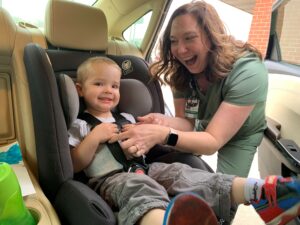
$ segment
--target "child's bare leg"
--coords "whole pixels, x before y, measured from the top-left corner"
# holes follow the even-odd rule
[[[246,181],[246,178],[237,177],[233,179],[233,181],[231,193],[231,197],[233,202],[237,204],[242,204],[246,202],[244,194],[244,189]]]
[[[151,210],[143,216],[144,217],[140,220],[139,225],[161,225],[163,224],[163,220],[165,212],[165,210],[161,209],[153,209]]]

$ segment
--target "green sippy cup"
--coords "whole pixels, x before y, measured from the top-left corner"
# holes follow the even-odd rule
[[[9,164],[0,161],[0,225],[37,225],[35,220],[29,211],[26,207],[24,203],[17,177]]]

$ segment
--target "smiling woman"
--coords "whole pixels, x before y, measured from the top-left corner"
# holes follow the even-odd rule
[[[9,11],[16,23],[22,22],[26,22],[38,27],[38,28],[43,29],[44,25],[44,18],[45,10],[47,3],[50,0],[38,0],[40,1],[32,0],[0,0],[0,7],[2,7]],[[95,1],[96,0],[73,0],[71,1],[77,2],[88,5],[92,5]]]
[[[257,147],[260,143],[266,126],[264,113],[267,91],[267,72],[262,60],[260,52],[250,44],[237,40],[227,33],[226,27],[213,6],[203,1],[196,1],[182,6],[174,11],[166,27],[161,40],[158,61],[152,64],[150,69],[154,78],[170,85],[173,91],[175,111],[175,117],[170,117],[154,114],[148,115],[140,119],[140,122],[152,123],[153,128],[157,128],[162,125],[168,126],[178,131],[178,143],[174,143],[179,150],[201,155],[211,155],[218,152],[217,172],[237,175],[247,177]],[[165,139],[149,139],[147,143],[156,144],[162,144]],[[157,129],[161,131],[159,138],[168,136],[167,130]],[[133,132],[132,136],[122,143],[123,146],[135,137]],[[143,129],[142,124],[137,128],[132,130]],[[154,130],[148,132],[158,132]]]

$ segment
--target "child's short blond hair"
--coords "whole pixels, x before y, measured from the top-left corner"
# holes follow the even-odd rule
[[[76,82],[81,83],[81,84],[85,81],[88,76],[92,71],[90,71],[94,69],[94,65],[99,63],[114,66],[122,73],[121,69],[116,62],[111,59],[106,57],[96,56],[97,57],[92,57],[83,62],[78,68],[77,71],[77,78]]]

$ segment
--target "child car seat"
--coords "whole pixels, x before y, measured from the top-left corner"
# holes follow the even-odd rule
[[[74,80],[78,66],[89,57],[98,56],[106,56],[117,62],[122,69],[122,80],[132,79],[139,80],[143,85],[144,94],[139,90],[139,95],[129,94],[130,92],[123,93],[119,107],[125,106],[128,112],[138,116],[137,110],[143,114],[150,112],[164,113],[164,107],[162,93],[158,82],[150,79],[147,64],[143,59],[133,56],[120,56],[106,55],[105,51],[107,44],[107,28],[106,19],[102,11],[96,8],[83,5],[73,2],[56,0],[58,1],[49,1],[46,12],[46,23],[45,32],[49,48],[44,49],[35,44],[29,44],[24,51],[24,59],[29,85],[33,118],[39,181],[44,192],[54,206],[63,224],[98,224],[107,225],[116,223],[115,217],[109,206],[104,202],[100,196],[85,184],[74,179],[73,169],[68,142],[67,126],[77,115],[76,104],[66,104],[66,100],[71,103],[73,98],[77,99],[79,95],[71,95],[66,91],[73,86],[63,74],[67,74]],[[155,155],[152,159],[173,161],[180,160],[195,167],[210,169],[207,165],[197,157],[190,154],[176,153],[172,152],[164,155],[159,159]],[[60,23],[59,15],[68,15],[68,18],[63,17],[65,23]],[[145,108],[145,97],[150,104]],[[127,100],[133,96],[138,98],[134,100]],[[136,105],[136,100],[141,101]],[[131,107],[127,104],[131,102]],[[124,82],[122,81],[121,88]]]

